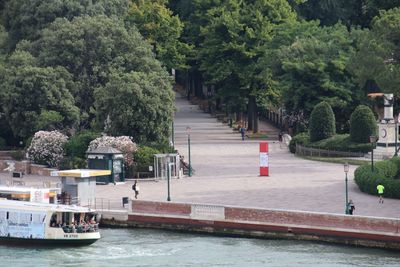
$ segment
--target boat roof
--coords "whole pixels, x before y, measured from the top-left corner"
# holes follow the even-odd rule
[[[0,208],[6,208],[26,210],[33,211],[42,211],[65,212],[75,212],[80,213],[93,212],[95,211],[86,207],[71,205],[51,204],[43,203],[39,203],[23,201],[19,201],[4,199],[0,199]]]

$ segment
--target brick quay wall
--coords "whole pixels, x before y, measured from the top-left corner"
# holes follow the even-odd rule
[[[272,210],[238,207],[184,203],[140,201],[130,201],[129,210],[116,212],[102,211],[102,226],[147,228],[184,231],[190,232],[215,234],[220,235],[265,238],[319,241],[367,247],[373,247],[400,250],[400,220],[393,218],[365,217],[361,216],[281,210]]]

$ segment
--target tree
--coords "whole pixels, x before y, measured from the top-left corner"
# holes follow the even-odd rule
[[[181,69],[186,68],[186,54],[188,54],[190,47],[186,44],[180,41],[180,39],[183,29],[183,25],[178,16],[172,14],[172,11],[165,6],[167,1],[165,0],[155,0],[151,1],[141,0],[132,0],[132,2],[126,20],[128,24],[136,26],[144,38],[153,46],[158,59],[169,69]]]
[[[400,1],[398,0],[365,0],[365,7],[366,15],[365,13],[366,21],[365,25],[369,27],[369,23],[373,20],[374,17],[379,16],[379,12],[383,10],[389,10],[398,7],[400,7]]]
[[[1,104],[5,117],[9,123],[15,137],[25,140],[31,136],[38,130],[70,129],[74,128],[79,121],[79,110],[74,104],[74,100],[70,92],[71,78],[67,71],[60,67],[53,68],[47,67],[43,68],[35,65],[36,60],[28,52],[22,51],[16,51],[10,58],[7,63],[7,69],[1,84],[2,90]]]
[[[352,25],[359,25],[366,26],[365,17],[365,0],[307,0],[300,4],[297,8],[299,16],[304,18],[308,20],[319,20],[322,26],[332,26],[340,22],[344,23],[348,28]]]
[[[257,76],[257,62],[264,52],[261,48],[265,43],[269,42],[273,34],[272,28],[274,24],[278,24],[288,21],[295,20],[295,15],[286,1],[275,0],[266,2],[267,1],[226,1],[220,6],[212,9],[207,13],[210,17],[210,23],[202,29],[202,33],[204,40],[201,45],[199,56],[201,63],[201,69],[205,75],[207,82],[219,86],[221,96],[228,95],[233,99],[247,98],[248,126],[250,130],[257,131],[258,112],[257,107],[257,98],[261,97],[268,92],[271,88],[270,80],[259,80]]]
[[[322,102],[316,105],[311,114],[310,119],[310,126],[309,130],[310,132],[310,141],[315,142],[321,140],[326,139],[335,135],[336,134],[335,121],[335,117],[332,109],[330,105],[326,102]]]
[[[350,137],[351,141],[359,143],[369,143],[369,136],[377,134],[377,125],[376,120],[372,111],[368,106],[363,105],[359,105],[354,111],[351,115],[350,120]]]
[[[351,68],[360,86],[363,87],[372,82],[377,84],[378,88],[377,90],[398,95],[400,94],[400,69],[399,58],[400,60],[399,38],[400,30],[398,26],[400,23],[400,8],[395,8],[388,11],[382,11],[380,15],[373,20],[371,30],[355,31],[354,35],[356,38],[357,52],[353,57]]]
[[[63,134],[57,131],[40,131],[36,132],[27,151],[28,158],[38,164],[43,164],[47,165],[51,167],[58,167],[63,157],[64,151],[63,147],[67,142],[68,138]]]
[[[108,83],[103,87],[97,88],[95,94],[96,100],[95,104],[98,120],[101,122],[109,118],[109,127],[105,129],[108,134],[113,135],[125,135],[132,136],[138,143],[161,142],[167,140],[170,134],[170,127],[172,122],[173,104],[174,98],[171,88],[171,84],[168,80],[166,73],[158,72],[130,72],[132,73],[120,74],[115,73]]]
[[[129,0],[98,0],[94,1],[88,0],[69,0],[55,1],[33,0],[29,1],[19,0],[13,0],[6,3],[4,11],[4,16],[5,26],[11,37],[10,47],[14,48],[17,43],[23,39],[32,41],[39,39],[41,30],[47,27],[58,18],[64,18],[70,21],[75,17],[87,15],[92,16],[100,15],[113,16],[123,16],[126,12],[128,8]]]
[[[353,41],[352,37],[344,26],[338,25],[323,28],[315,27],[315,24],[309,24],[311,28],[296,37],[291,44],[280,47],[277,54],[275,62],[277,86],[282,93],[282,99],[287,113],[303,111],[306,117],[308,117],[315,105],[322,101],[328,102],[332,107],[335,112],[342,120],[339,128],[343,128],[348,120],[348,113],[350,113],[351,106],[360,101],[360,91],[357,86],[349,69],[350,62],[355,51],[352,45]]]
[[[89,17],[83,16],[70,20],[57,18],[48,28],[43,30],[41,39],[32,45],[31,50],[37,54],[38,60],[41,65],[54,67],[62,66],[72,75],[75,87],[70,89],[76,101],[76,105],[80,108],[82,121],[81,128],[88,129],[95,117],[94,103],[95,99],[93,94],[95,89],[103,86],[109,82],[111,73],[115,71],[125,73],[132,71],[147,72],[163,72],[161,65],[154,57],[150,46],[142,38],[139,32],[135,29],[127,31],[122,21],[104,16]]]

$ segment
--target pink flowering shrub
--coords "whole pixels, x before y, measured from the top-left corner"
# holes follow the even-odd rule
[[[126,167],[130,167],[133,165],[134,161],[133,154],[137,149],[137,144],[132,141],[130,137],[126,136],[113,137],[111,136],[103,136],[98,138],[97,138],[90,142],[89,146],[89,150],[91,150],[95,149],[99,147],[112,147],[119,150],[123,153]]]
[[[40,164],[47,165],[51,167],[58,167],[60,162],[63,158],[64,150],[64,146],[67,142],[68,138],[67,136],[57,131],[39,131],[35,133],[35,134],[27,151],[27,157],[35,163]]]

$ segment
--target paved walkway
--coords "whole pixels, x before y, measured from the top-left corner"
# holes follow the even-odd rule
[[[191,126],[191,154],[192,164],[195,171],[194,176],[171,180],[171,200],[177,202],[186,202],[231,205],[276,209],[312,211],[344,214],[345,206],[345,174],[343,170],[343,165],[311,161],[295,157],[285,148],[281,148],[276,141],[271,140],[269,153],[270,163],[270,177],[259,177],[259,142],[252,140],[242,141],[239,133],[228,127],[190,103],[183,98],[178,96],[176,100],[177,111],[175,117],[175,146],[188,160],[188,148],[186,127]],[[384,204],[379,204],[377,197],[365,194],[360,191],[353,181],[353,172],[356,166],[350,166],[349,179],[349,196],[355,203],[356,207],[355,214],[362,215],[400,218],[400,200],[386,199]],[[143,200],[166,201],[167,197],[167,181],[139,181],[141,192],[139,198]],[[112,199],[120,203],[122,197],[128,196],[133,198],[134,194],[131,189],[132,181],[128,181],[126,184],[97,186],[97,198]],[[27,184],[40,184],[42,177],[27,175],[24,179]],[[55,177],[44,177],[48,180],[59,182]],[[3,172],[0,177],[10,175]]]
[[[194,176],[180,179],[173,179],[171,183],[171,201],[232,205],[251,207],[326,212],[343,214],[345,207],[345,176],[343,165],[311,161],[295,157],[285,148],[281,148],[276,141],[270,141],[270,177],[259,177],[259,142],[251,140],[242,141],[239,133],[234,131],[226,125],[219,122],[208,114],[203,112],[196,106],[191,104],[179,95],[176,99],[177,112],[175,118],[175,146],[184,157],[188,160],[188,148],[186,127],[191,126],[191,153],[192,165],[195,170]],[[350,166],[350,171],[348,176],[349,196],[355,203],[356,207],[355,214],[372,216],[393,217],[400,218],[400,200],[386,199],[384,204],[379,204],[377,197],[365,194],[359,191],[353,180],[353,173],[356,166]],[[151,182],[140,182],[141,191],[139,197],[144,200],[167,201],[167,181]],[[131,188],[131,182],[125,185],[117,185],[97,186],[98,197],[112,197],[133,196]]]

